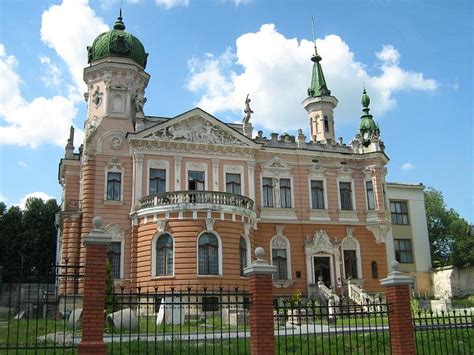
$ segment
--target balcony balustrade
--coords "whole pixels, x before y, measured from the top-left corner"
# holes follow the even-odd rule
[[[210,191],[174,191],[149,195],[140,199],[136,209],[139,210],[153,208],[172,207],[173,205],[177,206],[181,206],[185,205],[192,208],[193,206],[205,204],[206,205],[216,205],[234,207],[245,209],[253,211],[254,203],[252,199],[241,195],[224,192]]]

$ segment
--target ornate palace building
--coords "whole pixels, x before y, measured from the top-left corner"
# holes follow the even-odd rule
[[[144,115],[145,93],[150,77],[146,70],[148,54],[139,40],[125,30],[125,26],[120,16],[111,31],[99,35],[88,49],[88,67],[83,71],[88,90],[85,96],[88,105],[84,140],[75,154],[72,130],[59,166],[59,180],[63,190],[60,230],[60,257],[71,263],[83,263],[85,255],[81,238],[90,231],[93,216],[102,216],[107,232],[114,236],[108,254],[115,280],[131,286],[158,285],[247,285],[243,270],[254,258],[253,251],[258,245],[266,249],[266,257],[278,270],[274,277],[275,295],[289,295],[299,291],[310,296],[318,290],[324,294],[346,292],[350,283],[353,293],[381,291],[379,280],[387,275],[389,261],[398,258],[416,278],[418,287],[429,286],[429,249],[423,205],[418,204],[424,187],[392,184],[385,182],[387,158],[378,127],[370,114],[368,94],[363,92],[360,128],[349,145],[336,138],[334,110],[339,102],[328,88],[316,47],[312,60],[313,69],[310,87],[301,105],[308,115],[308,132],[298,131],[297,136],[273,133],[266,138],[260,130],[254,138],[251,121],[252,113],[248,96],[242,124],[225,123],[198,107],[171,118]],[[391,200],[390,190],[398,191]]]

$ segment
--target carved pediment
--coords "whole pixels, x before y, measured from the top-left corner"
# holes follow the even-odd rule
[[[326,231],[320,230],[315,232],[314,236],[312,238],[308,237],[304,242],[305,249],[305,253],[310,255],[314,254],[318,252],[326,252],[324,253],[339,255],[339,246],[337,241],[331,240]]]
[[[236,136],[232,131],[227,130],[220,125],[210,121],[201,116],[197,115],[179,121],[157,130],[144,136],[143,138],[163,141],[186,142],[209,144],[248,146],[249,144],[238,138]]]

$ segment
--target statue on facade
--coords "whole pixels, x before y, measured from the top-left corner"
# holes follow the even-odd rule
[[[135,113],[143,113],[143,107],[147,100],[144,96],[144,95],[143,91],[139,90],[137,90],[137,92],[133,100],[134,102]]]
[[[251,115],[253,112],[250,107],[251,98],[250,100],[249,95],[250,94],[247,94],[245,102],[245,107],[244,111],[243,124],[245,125],[250,122]]]

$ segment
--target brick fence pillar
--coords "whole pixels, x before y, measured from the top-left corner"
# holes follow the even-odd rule
[[[102,217],[94,217],[93,222],[93,229],[90,234],[83,237],[83,243],[86,249],[85,266],[85,276],[83,292],[82,338],[79,344],[78,349],[79,354],[106,354],[106,345],[103,340],[104,326],[104,308],[106,281],[106,267],[107,247],[111,240],[111,236],[106,235],[102,228]]]
[[[410,286],[413,282],[412,278],[404,275],[399,270],[399,262],[393,261],[391,265],[393,271],[389,273],[388,277],[381,280],[381,285],[386,288],[386,297],[389,308],[389,328],[391,343],[392,355],[408,355],[417,353],[416,352],[414,328],[410,302]]]
[[[257,247],[254,252],[258,259],[252,263],[252,265],[244,269],[244,275],[249,276],[249,288],[251,305],[250,306],[250,333],[251,355],[269,354],[273,355],[275,346],[274,333],[273,304],[273,289],[272,276],[276,271],[276,267],[268,264],[263,258],[265,253],[263,248]]]

